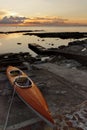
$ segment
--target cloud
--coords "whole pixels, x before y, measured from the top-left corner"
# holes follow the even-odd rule
[[[69,20],[68,19],[64,19],[56,17],[36,17],[29,19],[25,21],[25,25],[33,25],[40,26],[38,25],[47,26],[52,26],[63,25],[67,23],[65,22]]]
[[[0,20],[0,24],[19,24],[24,23],[24,20],[28,19],[25,17],[13,16],[8,17],[6,16],[4,17]]]
[[[42,26],[52,26],[56,25],[54,26],[61,25],[65,24],[66,21],[68,21],[68,19],[64,19],[56,17],[37,17],[29,18],[17,16],[11,16],[7,17],[9,16],[5,16],[0,20],[0,24],[18,24],[27,25]],[[2,15],[6,13],[4,12],[1,13]]]
[[[83,23],[85,22],[81,22],[78,20],[73,20],[75,21],[68,19],[67,19],[56,17],[33,17],[33,18],[25,20],[24,25],[29,26],[29,25],[32,26],[87,26],[87,22]]]
[[[87,22],[85,23],[78,21],[80,22],[74,21],[67,19],[56,17],[47,17],[49,16],[43,17],[35,17],[29,18],[21,16],[10,16],[8,17],[9,14],[5,16],[1,19],[0,20],[0,24],[3,25],[14,25],[29,26],[76,26],[74,25],[79,26],[84,26],[82,25],[87,26]],[[0,11],[1,16],[2,15],[6,14],[6,12]]]
[[[2,17],[6,15],[8,15],[9,12],[4,10],[0,10],[0,17]]]

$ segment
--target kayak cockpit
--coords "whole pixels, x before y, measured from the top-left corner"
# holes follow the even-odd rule
[[[10,73],[11,76],[17,76],[22,75],[22,72],[19,70],[11,70]]]
[[[23,88],[27,88],[32,86],[32,81],[27,77],[20,76],[16,78],[14,82],[17,87]]]

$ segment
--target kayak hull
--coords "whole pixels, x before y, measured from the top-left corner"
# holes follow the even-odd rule
[[[36,85],[25,73],[16,67],[10,66],[7,68],[7,75],[10,82],[13,87],[18,95],[26,105],[27,105],[38,115],[45,121],[51,125],[51,126],[54,125],[54,121],[50,113],[46,102],[42,94],[39,89],[38,89]],[[20,87],[16,84],[15,83],[15,79],[19,78],[17,77],[26,77],[26,78],[28,77],[28,78],[31,83],[31,85],[27,87],[23,88],[24,87]],[[19,74],[14,76],[12,76],[10,72],[14,71],[16,71],[14,70],[19,71],[21,72],[20,76]]]

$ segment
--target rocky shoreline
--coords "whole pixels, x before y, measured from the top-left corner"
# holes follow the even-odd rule
[[[67,39],[71,39],[69,38],[75,39],[86,38],[87,37],[87,33],[85,32],[46,32],[44,33],[26,33],[23,35],[33,35],[37,36],[41,38],[56,38]]]
[[[70,60],[74,60],[78,62],[84,66],[86,66],[87,64],[87,39],[83,40],[79,41],[81,40],[79,40],[71,42],[69,42],[67,46],[62,45],[62,46],[57,47],[59,48],[51,48],[47,49],[39,45],[35,44],[29,44],[28,47],[32,50],[39,55],[46,56],[52,56],[58,57],[56,58],[53,59],[57,60],[57,59],[59,56],[59,60],[61,60],[65,58]]]
[[[66,56],[60,54],[54,55],[50,53],[52,55],[43,55],[39,54],[37,57],[33,57],[28,53],[30,52],[21,53],[23,52],[17,53],[0,54],[0,71],[2,72],[0,75],[0,85],[1,83],[0,94],[1,98],[0,99],[1,104],[0,105],[0,128],[3,128],[4,123],[8,105],[9,105],[9,101],[11,97],[12,91],[11,85],[10,85],[6,76],[6,69],[8,65],[11,65],[19,67],[29,75],[39,88],[43,94],[47,101],[49,108],[54,119],[58,130],[86,130],[87,128],[87,117],[86,119],[87,113],[87,63],[85,59],[84,63],[86,64],[83,64],[83,58],[82,58],[80,62],[74,58],[72,59],[73,58],[69,55],[72,51],[72,55],[79,54],[79,57],[83,56],[83,57],[87,57],[87,39],[83,40],[79,40],[72,42],[71,42],[66,46],[61,46],[57,48],[51,48],[47,50],[50,51],[59,51],[59,49],[62,53],[67,52],[70,57],[71,58],[67,58]],[[23,124],[18,129],[20,130],[21,127],[23,127],[24,123],[21,123],[34,118],[36,120],[37,117],[25,106],[19,98],[15,95],[12,108],[10,118],[9,116],[8,128],[13,128],[18,123]],[[37,130],[37,127],[43,130],[47,129],[47,124],[36,121],[37,125],[33,124],[29,125],[29,129],[33,130],[33,129]],[[43,127],[42,129],[42,125],[43,123]],[[15,117],[14,115],[15,112]]]

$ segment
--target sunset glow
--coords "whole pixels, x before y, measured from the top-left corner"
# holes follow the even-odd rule
[[[0,0],[0,25],[9,26],[7,25],[14,26],[61,26],[72,25],[76,25],[80,26],[83,25],[87,25],[87,1],[85,0],[65,0],[36,0],[38,1],[32,0],[33,1],[25,0],[27,1],[21,0],[17,0],[13,1],[9,0]]]

